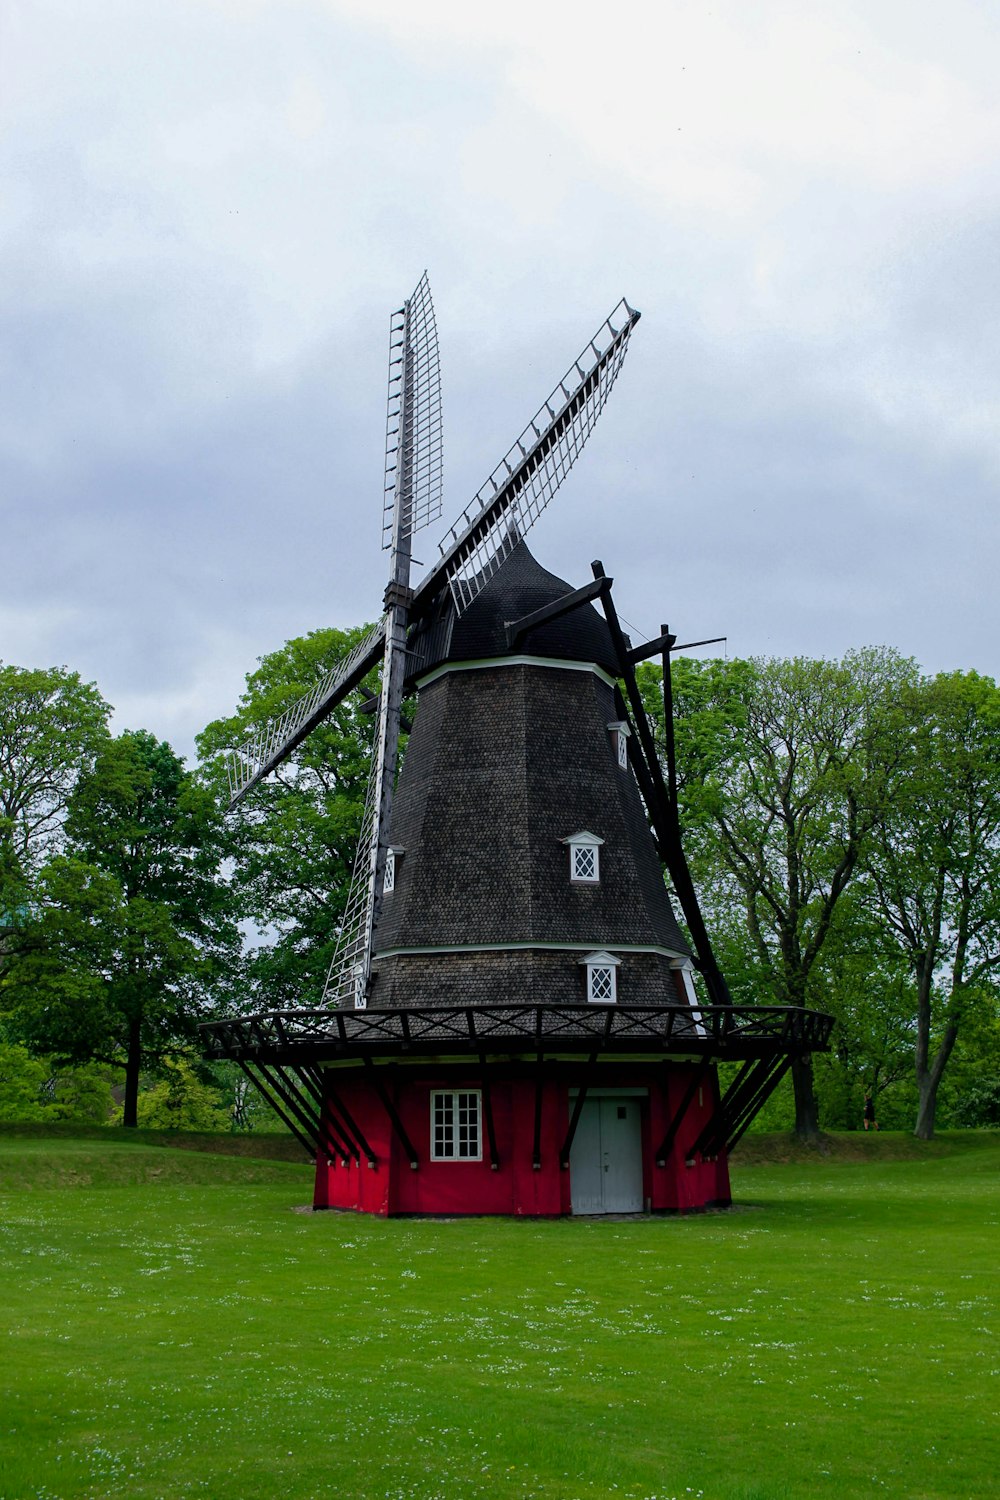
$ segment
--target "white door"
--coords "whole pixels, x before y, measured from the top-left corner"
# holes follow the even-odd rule
[[[599,1101],[601,1109],[601,1142],[604,1213],[626,1213],[641,1212],[643,1208],[640,1109],[639,1100],[634,1099],[603,1099]]]
[[[635,1098],[598,1098],[584,1101],[571,1153],[571,1196],[573,1213],[581,1214],[630,1213],[643,1211],[640,1101]]]
[[[603,1206],[603,1177],[601,1155],[601,1100],[586,1100],[583,1105],[570,1154],[572,1212],[580,1214],[600,1214],[606,1211]]]

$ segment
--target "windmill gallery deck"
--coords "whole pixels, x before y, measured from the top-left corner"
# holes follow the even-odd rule
[[[576,589],[539,566],[523,539],[583,448],[621,366],[638,314],[622,301],[532,420],[442,544],[440,560],[415,588],[410,583],[410,537],[441,512],[441,400],[434,312],[426,276],[392,321],[384,538],[391,557],[385,616],[314,693],[231,758],[233,803],[289,757],[314,726],[382,660],[378,728],[359,852],[322,1007],[229,1018],[204,1027],[208,1055],[236,1060],[316,1158],[315,1206],[389,1214],[591,1214],[686,1211],[730,1203],[727,1155],[796,1056],[827,1046],[830,1017],[798,1008],[734,1006],[714,956],[682,849],[673,772],[668,687],[666,776],[635,681],[636,662],[659,654],[668,686],[671,634],[636,647],[621,630],[604,568]],[[403,697],[414,692],[418,706],[396,786],[397,750]],[[736,1063],[725,1092],[719,1086],[718,1063]]]

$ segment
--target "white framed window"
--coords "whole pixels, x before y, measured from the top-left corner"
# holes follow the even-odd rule
[[[600,848],[605,840],[585,830],[561,840],[568,846],[570,861],[570,880],[575,883],[596,884],[600,879]]]
[[[354,967],[353,974],[354,998],[354,1008],[358,1010],[366,1009],[366,998],[364,968],[363,964],[358,964]]]
[[[628,769],[628,756],[627,741],[631,732],[626,721],[612,721],[607,726],[611,735],[618,767],[624,770]]]
[[[395,849],[390,847],[387,851],[385,861],[383,881],[383,894],[388,894],[393,891],[395,882],[395,867],[396,853]]]
[[[431,1159],[436,1161],[453,1160],[482,1160],[481,1093],[477,1090],[465,1091],[433,1091],[431,1095]]]
[[[588,954],[580,961],[586,970],[586,991],[588,1003],[611,1005],[617,1004],[617,968],[621,961],[609,952],[599,951]]]

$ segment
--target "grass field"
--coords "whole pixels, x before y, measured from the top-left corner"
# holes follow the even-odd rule
[[[0,1498],[204,1496],[228,1500],[324,1497],[645,1497],[714,1500],[823,1496],[990,1497],[1000,1490],[998,1263],[1000,1256],[1000,1136],[968,1134],[925,1147],[901,1137],[843,1137],[825,1156],[780,1162],[795,1152],[751,1140],[734,1175],[739,1210],[682,1219],[538,1222],[493,1220],[393,1221],[294,1212],[310,1199],[309,1170],[293,1162],[186,1152],[109,1132],[86,1135],[0,1132]]]

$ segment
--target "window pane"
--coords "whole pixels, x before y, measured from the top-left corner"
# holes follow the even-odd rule
[[[457,1096],[458,1102],[458,1127],[457,1156],[465,1158],[477,1158],[479,1154],[479,1097],[477,1093],[461,1093]]]
[[[590,1000],[597,1002],[610,1002],[614,1000],[614,971],[612,967],[596,966],[591,966],[589,970],[590,980]]]
[[[478,1091],[463,1092],[433,1092],[432,1097],[432,1159],[440,1160],[457,1159],[481,1159],[480,1096]]]
[[[437,1158],[451,1158],[454,1154],[453,1137],[454,1115],[454,1095],[436,1092],[433,1096],[433,1146],[432,1155]]]

